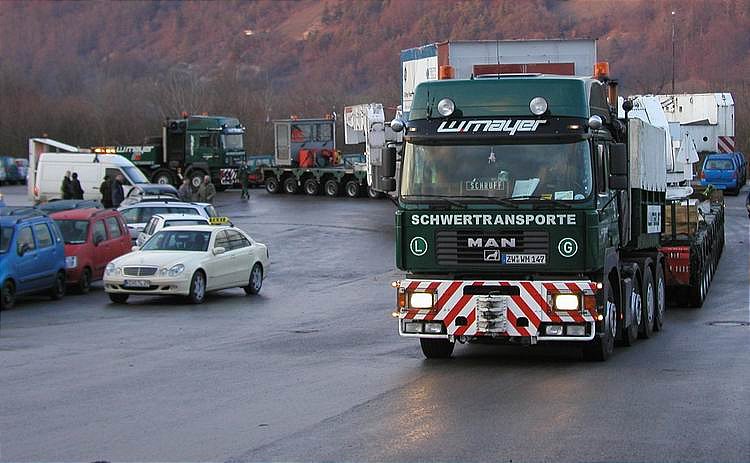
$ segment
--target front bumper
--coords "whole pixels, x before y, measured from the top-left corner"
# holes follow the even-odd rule
[[[120,275],[111,277],[104,276],[104,288],[106,293],[142,294],[165,295],[189,295],[190,291],[190,281],[183,278],[175,278],[154,276],[150,277],[124,277]],[[150,286],[141,288],[125,287],[125,280],[131,281],[148,281]]]
[[[524,340],[533,343],[539,341],[589,341],[596,335],[599,318],[596,297],[598,283],[590,281],[565,281],[429,280],[406,279],[396,283],[397,292],[407,294],[396,298],[399,302],[394,316],[399,320],[399,335],[407,337],[442,338],[446,339],[499,338]],[[553,297],[558,294],[573,294],[579,297],[579,309],[572,311],[559,311],[554,309]],[[433,308],[419,309],[408,307],[409,293],[424,292],[433,293]],[[442,323],[441,333],[426,333],[428,323]],[[560,334],[548,334],[551,326],[560,327]],[[421,324],[425,324],[423,332],[413,332]],[[430,325],[433,330],[437,327]]]

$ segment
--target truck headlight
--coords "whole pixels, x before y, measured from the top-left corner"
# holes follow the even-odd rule
[[[412,308],[433,308],[433,293],[417,292],[415,293],[411,293],[409,297],[409,306]]]
[[[578,295],[572,294],[558,294],[554,296],[554,302],[555,310],[564,311],[573,311],[578,310],[579,306],[579,299]]]
[[[73,269],[77,267],[77,256],[67,256],[65,259],[67,269]]]
[[[180,274],[185,270],[185,266],[182,264],[176,264],[168,270],[168,274],[170,277],[174,277]]]

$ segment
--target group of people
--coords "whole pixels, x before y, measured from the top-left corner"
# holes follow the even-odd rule
[[[65,175],[62,181],[61,190],[62,199],[83,199],[84,190],[83,189],[80,181],[76,172],[71,173],[70,171],[66,171]]]
[[[178,195],[180,200],[187,202],[196,201],[206,203],[213,203],[216,193],[216,189],[211,180],[210,176],[206,175],[203,179],[203,181],[195,192],[194,192],[189,179],[185,177],[182,181],[182,183],[178,189]]]

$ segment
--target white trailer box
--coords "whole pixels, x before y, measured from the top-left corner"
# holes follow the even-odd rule
[[[669,121],[679,123],[680,127],[680,138],[685,134],[689,134],[695,142],[697,152],[732,152],[736,150],[734,102],[731,93],[705,93],[695,94],[657,95]]]
[[[402,107],[405,117],[408,117],[415,89],[420,82],[438,79],[440,67],[450,65],[454,70],[453,79],[467,79],[473,76],[492,74],[531,73],[589,76],[593,74],[593,68],[596,61],[596,39],[576,39],[574,40],[544,40],[514,41],[491,40],[475,41],[445,41],[408,49],[401,51],[402,77]]]

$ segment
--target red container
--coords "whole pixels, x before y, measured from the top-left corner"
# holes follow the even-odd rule
[[[308,149],[301,149],[299,152],[299,167],[304,168],[310,168],[314,166],[314,161],[315,157],[313,151]]]

